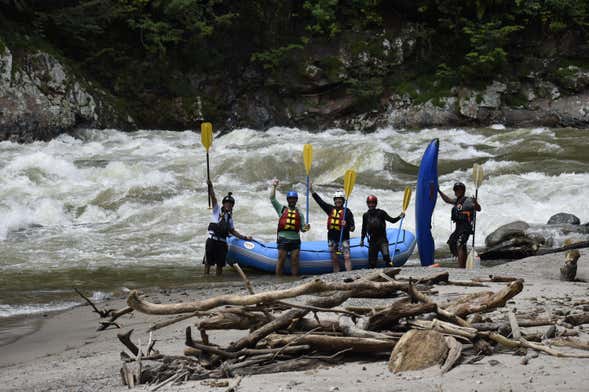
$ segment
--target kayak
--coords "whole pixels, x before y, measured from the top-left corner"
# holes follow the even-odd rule
[[[227,262],[236,263],[243,267],[247,267],[261,271],[274,273],[278,254],[276,242],[263,243],[256,241],[241,240],[231,236],[228,240],[228,247]],[[302,242],[299,260],[299,273],[305,275],[311,275],[329,273],[333,272],[332,263],[327,241],[318,241]],[[393,261],[395,266],[402,266],[412,254],[416,243],[414,234],[403,229],[399,236],[399,240]],[[360,238],[350,238],[350,254],[353,269],[359,269],[368,268],[368,246],[359,246]],[[394,250],[394,242],[397,237],[398,229],[391,228],[386,230],[389,243],[389,251],[391,255]],[[283,272],[290,275],[290,261],[288,256]],[[380,253],[376,267],[386,267]],[[340,270],[345,271],[343,257],[340,256]]]
[[[439,140],[434,138],[425,151],[420,164],[416,188],[416,201],[415,208],[417,245],[422,266],[428,266],[434,264],[434,256],[435,246],[431,230],[431,220],[437,199],[438,181],[438,162]]]

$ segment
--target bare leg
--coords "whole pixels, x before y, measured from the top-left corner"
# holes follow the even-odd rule
[[[276,267],[276,276],[282,276],[283,274],[283,269],[287,254],[287,251],[283,249],[279,249],[279,253],[277,262]]]
[[[209,264],[205,264],[205,275],[209,275],[210,273],[210,266]]]
[[[216,268],[216,276],[220,276],[222,275],[223,267],[224,266],[217,265]]]
[[[330,248],[330,252],[332,260],[333,272],[340,272],[339,258],[338,256],[336,247],[335,246]]]
[[[344,252],[344,259],[345,267],[346,271],[352,271],[352,266],[351,261],[350,254],[349,250],[345,251]]]
[[[458,263],[460,268],[464,268],[466,267],[467,251],[465,246],[459,246],[458,249]]]
[[[291,275],[294,276],[299,276],[299,261],[300,249],[296,249],[292,251],[291,252]]]

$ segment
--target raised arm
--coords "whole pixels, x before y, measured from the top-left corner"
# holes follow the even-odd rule
[[[213,207],[217,206],[218,202],[217,201],[216,196],[214,192],[212,181],[208,180],[207,184],[208,186],[208,191],[210,195],[212,204]]]
[[[443,201],[444,201],[449,204],[454,204],[456,203],[456,199],[452,198],[449,197],[438,188],[438,192],[440,195]]]
[[[312,194],[313,199],[314,199],[325,213],[329,214],[331,211],[333,207],[333,206],[328,203],[325,202],[319,195],[319,194],[313,191]]]

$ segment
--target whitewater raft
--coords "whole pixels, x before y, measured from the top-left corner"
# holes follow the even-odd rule
[[[228,262],[232,263],[237,262],[240,266],[266,272],[274,273],[278,252],[276,242],[262,243],[254,240],[246,241],[231,237],[228,241],[229,247],[227,257]],[[331,257],[326,240],[318,241],[302,242],[299,263],[299,273],[305,275],[311,275],[329,273],[333,272]],[[395,266],[403,266],[415,249],[416,239],[414,234],[406,230],[402,230],[395,250],[398,229],[387,229],[387,235],[389,242],[389,252],[392,256],[395,249],[393,260]],[[359,246],[360,238],[350,238],[350,254],[353,269],[359,269],[368,268],[368,248]],[[386,267],[380,253],[376,267]],[[285,274],[290,274],[290,256],[284,268]],[[345,271],[343,256],[340,256],[340,269]]]

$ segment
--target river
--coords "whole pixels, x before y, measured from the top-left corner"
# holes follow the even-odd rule
[[[9,142],[0,142],[0,323],[14,317],[63,309],[80,302],[72,293],[72,287],[81,288],[98,300],[133,287],[169,287],[217,284],[237,278],[230,273],[222,279],[202,277],[202,259],[209,212],[207,208],[205,158],[199,135],[192,132],[144,131],[125,133],[114,130],[83,130],[74,135],[63,135],[52,141],[21,145]],[[456,180],[467,183],[467,193],[473,193],[471,169],[474,162],[482,164],[486,177],[478,195],[484,211],[478,217],[476,243],[482,246],[486,235],[502,224],[519,219],[532,223],[544,223],[556,212],[573,212],[584,222],[589,221],[589,204],[586,193],[589,182],[589,130],[536,128],[530,129],[511,129],[495,126],[482,129],[426,129],[413,131],[384,128],[370,135],[334,129],[318,133],[289,128],[276,127],[263,132],[247,129],[239,129],[215,138],[211,152],[212,179],[219,197],[231,190],[237,201],[234,215],[238,231],[266,241],[274,239],[277,219],[268,199],[270,180],[275,177],[280,179],[279,198],[292,188],[304,193],[305,174],[302,158],[303,143],[312,143],[314,149],[312,180],[320,194],[329,198],[336,189],[340,189],[345,169],[355,168],[359,174],[350,201],[350,208],[360,217],[366,196],[372,192],[379,197],[379,206],[394,216],[400,212],[404,186],[415,184],[421,154],[431,139],[440,138],[440,187],[449,194]],[[433,218],[433,231],[440,257],[447,256],[445,241],[451,230],[450,207],[439,201]],[[325,239],[325,216],[315,203],[311,202],[311,232],[304,235],[305,240]],[[414,212],[412,203],[407,213],[406,229],[414,229]]]

